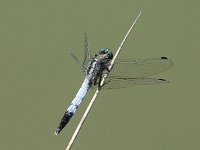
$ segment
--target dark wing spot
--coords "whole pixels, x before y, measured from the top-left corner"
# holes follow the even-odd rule
[[[161,59],[169,59],[166,57],[161,57]]]
[[[161,81],[167,81],[164,79],[157,79]]]

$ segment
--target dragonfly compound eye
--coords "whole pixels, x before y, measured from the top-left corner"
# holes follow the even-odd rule
[[[105,54],[105,49],[103,48],[104,49],[100,49],[99,54]]]
[[[108,55],[108,59],[112,59],[113,58],[113,54],[111,50],[107,48],[102,48],[104,49],[100,49],[99,54],[107,54]]]

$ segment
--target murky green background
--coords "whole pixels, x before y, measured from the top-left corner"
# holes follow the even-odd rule
[[[78,1],[74,0],[0,0],[0,119],[0,150],[64,150],[74,131],[94,91],[90,91],[76,114],[68,125],[58,137],[53,134],[66,108],[74,97],[83,80],[83,75],[80,69],[67,52],[72,51],[82,60],[83,41],[84,33],[88,34],[91,51],[96,52],[103,47],[109,47],[115,52],[130,25],[141,10],[142,15],[130,36],[120,56],[122,58],[139,58],[167,56],[173,60],[174,64],[173,68],[166,72],[159,75],[159,78],[165,78],[171,81],[170,84],[143,86],[137,86],[130,88],[118,90],[101,91],[101,92],[72,149],[77,150],[159,150],[200,150],[200,100],[199,96],[200,56],[200,13],[199,8],[200,2],[196,0],[187,1],[175,0],[162,1],[156,0],[149,1],[141,0],[126,0],[122,1],[110,0],[95,1],[91,0]]]

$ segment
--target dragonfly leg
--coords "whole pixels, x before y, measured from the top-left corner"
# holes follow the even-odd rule
[[[106,71],[109,73],[111,70],[110,71],[108,67],[106,67]]]
[[[102,75],[101,75],[94,81],[94,85],[97,85],[98,83],[98,88],[100,88],[101,81],[102,79]]]
[[[103,83],[102,87],[107,84],[109,84],[111,80],[107,80]]]
[[[99,89],[101,86],[102,76],[102,74],[99,79],[98,86]]]

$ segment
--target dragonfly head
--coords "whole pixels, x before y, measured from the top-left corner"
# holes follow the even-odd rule
[[[102,48],[104,49],[100,49],[99,53],[101,57],[102,56],[106,59],[112,59],[113,58],[113,54],[111,50],[107,48]]]

